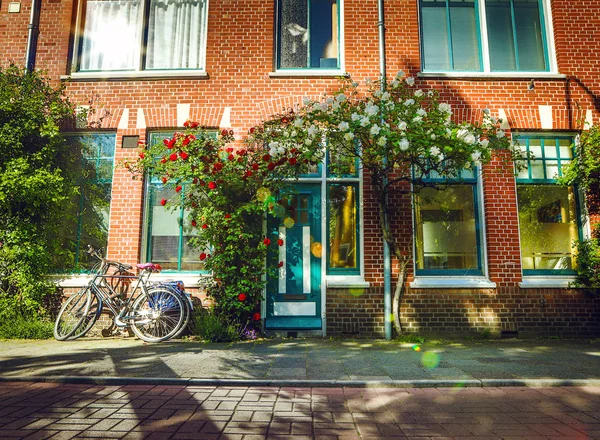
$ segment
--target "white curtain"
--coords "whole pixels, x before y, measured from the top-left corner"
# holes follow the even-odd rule
[[[146,69],[199,69],[204,67],[206,27],[206,0],[150,0],[150,8],[146,65]]]
[[[80,71],[136,70],[138,65],[140,53],[140,35],[142,24],[140,12],[141,8],[141,0],[88,0],[86,5],[85,22],[80,57]]]

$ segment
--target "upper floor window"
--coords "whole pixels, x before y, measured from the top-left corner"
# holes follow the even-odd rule
[[[206,38],[208,0],[83,0],[80,4],[77,39],[75,54],[75,70],[82,72],[117,71],[174,70],[178,69],[197,70],[204,70],[205,64]]]
[[[340,69],[339,33],[339,0],[277,0],[277,69]]]
[[[425,72],[443,72],[454,71],[477,72],[542,72],[550,70],[550,63],[544,5],[545,0],[420,0],[421,24],[422,67]]]
[[[483,259],[482,236],[480,222],[477,177],[475,172],[465,169],[462,174],[462,179],[456,182],[440,188],[428,187],[422,188],[415,196],[415,221],[416,275],[483,275]]]
[[[548,136],[520,135],[516,137],[522,148],[530,153],[533,157],[525,161],[517,177],[517,189],[521,247],[522,266],[524,275],[565,274],[573,273],[575,263],[573,243],[581,237],[577,192],[574,187],[558,186],[555,179],[562,174],[562,167],[572,160],[572,138],[565,136]]]

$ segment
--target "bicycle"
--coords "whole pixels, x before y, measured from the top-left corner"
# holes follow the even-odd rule
[[[152,273],[160,272],[160,266],[152,263],[138,264],[137,267],[141,272],[139,276],[129,275],[132,266],[104,259],[96,250],[88,246],[88,253],[100,259],[100,263],[88,284],[77,293],[73,295],[63,304],[55,322],[54,335],[57,340],[72,340],[83,336],[94,326],[105,306],[113,318],[114,324],[119,327],[130,327],[135,335],[146,342],[161,342],[179,335],[188,324],[193,306],[191,300],[184,292],[183,283],[177,282],[151,284],[147,281]],[[134,280],[138,280],[130,294],[127,284]]]

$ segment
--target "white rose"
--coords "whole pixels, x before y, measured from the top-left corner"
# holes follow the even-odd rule
[[[303,97],[302,101],[305,106],[311,103],[311,99],[310,98],[305,96],[306,97]]]
[[[415,91],[414,94],[417,97],[422,97],[423,95],[423,91],[420,89],[419,89]]]
[[[321,103],[320,106],[320,110],[324,112],[326,112],[328,109],[328,104],[326,103]]]
[[[451,108],[449,104],[447,103],[440,103],[438,107],[441,112],[447,113],[451,113]]]
[[[496,135],[499,138],[503,138],[505,135],[504,131],[500,129],[501,130],[497,130]]]
[[[302,127],[303,123],[303,119],[299,117],[296,117],[294,121],[294,126],[298,127]]]
[[[344,139],[347,141],[352,141],[354,138],[355,137],[353,133],[351,132],[349,132],[344,135]]]
[[[370,121],[368,117],[363,117],[360,122],[360,125],[363,127],[365,127],[369,125],[370,123]]]
[[[489,140],[485,139],[481,140],[480,139],[480,143],[482,147],[487,149],[489,145]]]
[[[412,99],[407,99],[404,103],[405,106],[409,106],[414,104],[416,102]]]
[[[415,81],[413,77],[409,77],[405,79],[407,80],[406,81],[407,85],[411,86],[412,87],[414,85]]]
[[[423,120],[422,116],[416,116],[413,118],[413,122],[417,123],[421,123]]]
[[[387,138],[384,136],[383,136],[377,140],[377,145],[382,146],[382,147],[386,145],[387,141]]]
[[[370,116],[372,116],[376,115],[379,111],[379,107],[376,105],[372,104],[368,104],[365,109],[365,113]]]
[[[346,99],[346,98],[345,94],[341,93],[337,95],[335,99],[336,99],[336,101],[340,103],[345,101]]]
[[[400,120],[398,123],[398,129],[402,131],[405,131],[407,129],[407,125],[409,125],[404,121]]]
[[[318,130],[317,129],[314,125],[311,125],[308,129],[308,134],[310,137],[314,137],[317,133]]]
[[[381,129],[377,124],[376,124],[371,127],[370,132],[371,135],[374,136],[378,135]]]
[[[356,113],[352,113],[351,118],[351,120],[355,122],[359,120],[360,118],[361,120],[361,116],[360,115]]]
[[[340,131],[347,131],[349,128],[349,124],[345,121],[344,121],[340,123],[338,127]]]
[[[381,99],[385,101],[389,100],[391,96],[389,92],[384,92],[382,95]]]
[[[425,111],[423,108],[420,108],[416,111],[417,115],[423,116],[423,117],[427,115],[426,109]]]
[[[402,151],[404,151],[408,150],[410,146],[410,142],[406,138],[402,138],[400,142],[399,141],[399,146]]]

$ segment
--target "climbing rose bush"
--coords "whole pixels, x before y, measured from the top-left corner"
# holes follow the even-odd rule
[[[198,259],[204,262],[205,269],[212,272],[212,278],[207,284],[207,295],[212,298],[216,313],[228,321],[236,321],[242,328],[260,326],[261,318],[259,310],[268,272],[274,275],[280,262],[267,260],[268,248],[284,244],[277,236],[266,237],[263,224],[266,215],[285,215],[285,209],[281,200],[282,193],[290,188],[291,182],[321,161],[323,153],[319,139],[304,136],[300,144],[283,141],[273,141],[274,137],[282,136],[287,139],[288,124],[278,120],[277,124],[271,123],[251,129],[244,144],[235,144],[233,130],[222,130],[218,135],[199,129],[197,123],[186,122],[184,132],[179,132],[161,142],[143,149],[136,161],[124,163],[137,179],[145,173],[154,176],[175,189],[175,197],[170,200],[164,199],[159,202],[167,208],[179,208],[182,204],[189,214],[183,226],[186,231],[191,231],[194,236],[190,243],[198,252]]]

